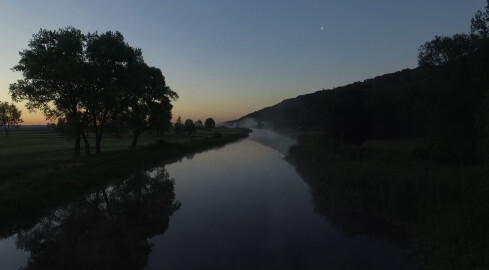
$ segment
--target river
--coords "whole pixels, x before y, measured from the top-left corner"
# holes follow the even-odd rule
[[[301,178],[293,166],[284,160],[284,155],[294,140],[263,130],[254,130],[249,138],[218,148],[186,157],[179,161],[130,178],[120,184],[90,195],[84,199],[57,210],[45,217],[33,228],[21,231],[6,239],[0,240],[0,269],[17,269],[24,266],[35,268],[49,267],[102,269],[123,267],[129,269],[418,269],[407,255],[385,238],[364,234],[347,235],[337,226],[316,212],[309,187]]]

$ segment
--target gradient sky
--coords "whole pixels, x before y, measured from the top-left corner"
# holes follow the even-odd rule
[[[275,104],[286,98],[342,85],[407,68],[417,67],[417,47],[436,36],[468,32],[471,17],[486,4],[486,0],[412,0],[408,1],[384,0],[330,0],[316,1],[312,0],[276,1],[255,0],[241,1],[223,0],[215,1],[193,0],[155,1],[91,1],[46,0],[40,1],[12,0],[2,2],[0,8],[0,101],[11,101],[8,91],[9,84],[14,82],[22,76],[10,70],[20,59],[18,52],[27,47],[28,40],[41,28],[56,29],[71,25],[85,32],[119,30],[131,46],[141,48],[147,64],[161,68],[170,87],[181,96],[174,104],[173,115],[196,120],[212,117],[218,122],[234,119],[261,108]],[[42,124],[46,122],[41,114],[28,113],[22,105],[26,124]]]

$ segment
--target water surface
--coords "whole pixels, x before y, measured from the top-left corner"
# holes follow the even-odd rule
[[[316,213],[309,187],[284,158],[284,154],[294,141],[266,131],[256,130],[247,139],[205,152],[189,156],[178,162],[130,177],[120,184],[96,192],[45,217],[34,227],[0,241],[0,269],[16,269],[20,266],[37,267],[51,266],[52,270],[60,266],[55,264],[60,261],[71,268],[94,268],[107,269],[125,266],[134,269],[354,269],[417,269],[407,256],[385,238],[360,233],[353,236],[345,236],[341,229]]]
[[[336,226],[331,226],[329,222],[315,213],[309,188],[295,171],[294,167],[285,161],[283,151],[294,141],[266,131],[255,130],[248,139],[227,146],[223,148],[196,155],[165,167],[176,182],[175,191],[182,206],[171,219],[168,231],[163,235],[153,238],[154,246],[149,258],[148,269],[348,269],[411,269],[415,268],[405,255],[383,239],[360,235],[349,237],[343,235]]]

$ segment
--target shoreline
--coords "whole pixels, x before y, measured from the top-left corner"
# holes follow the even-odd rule
[[[31,171],[25,170],[23,180],[11,179],[0,181],[0,238],[8,237],[13,231],[33,224],[39,217],[48,212],[61,203],[72,200],[97,188],[121,181],[135,173],[177,161],[187,155],[206,151],[247,137],[250,132],[250,129],[226,129],[221,136],[210,136],[190,137],[182,135],[186,140],[179,142],[166,142],[164,137],[155,143],[135,149],[116,150],[97,155],[85,156],[63,160],[45,160],[40,168],[35,168]],[[49,166],[48,171],[44,168]]]

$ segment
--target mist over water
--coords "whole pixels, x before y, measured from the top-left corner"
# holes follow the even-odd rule
[[[221,148],[189,156],[179,161],[130,178],[120,184],[97,191],[83,201],[58,210],[58,215],[47,215],[36,228],[24,231],[22,239],[5,239],[0,241],[0,266],[15,267],[25,265],[27,253],[31,265],[42,265],[47,258],[54,261],[87,256],[85,262],[104,262],[112,258],[119,258],[120,263],[132,263],[135,269],[382,269],[414,269],[418,268],[403,253],[389,243],[386,239],[359,234],[346,237],[337,226],[332,226],[329,221],[316,213],[309,187],[283,157],[294,140],[263,129],[255,129],[248,138]],[[101,237],[105,235],[123,233],[115,239]],[[68,243],[73,243],[68,252],[61,252],[57,247],[68,249]],[[38,249],[35,243],[47,243],[46,248]],[[87,250],[100,250],[96,253],[79,253]],[[81,240],[75,234],[83,231]],[[124,235],[123,244],[117,241]]]
[[[288,154],[290,147],[296,144],[296,140],[292,139],[292,138],[281,135],[268,129],[253,129],[253,132],[249,136],[250,139],[275,150],[284,155]]]
[[[175,180],[175,190],[182,207],[171,219],[168,232],[152,239],[154,246],[149,258],[148,269],[350,269],[417,269],[404,254],[383,239],[359,234],[355,236],[347,237],[337,228],[316,214],[309,188],[291,165],[284,160],[284,154],[295,141],[267,130],[255,129],[248,139],[183,160],[165,167]]]

